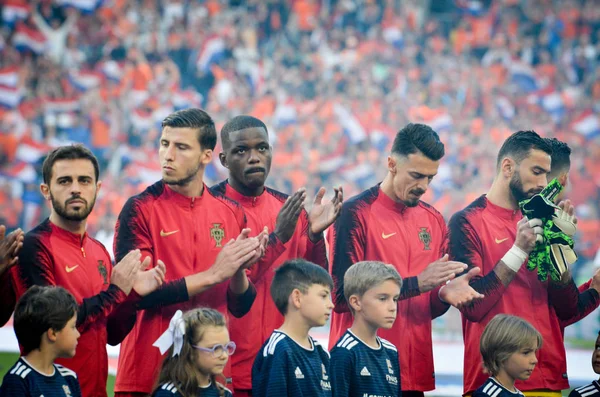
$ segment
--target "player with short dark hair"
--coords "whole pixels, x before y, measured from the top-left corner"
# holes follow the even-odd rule
[[[159,159],[162,170],[162,179],[150,186],[143,192],[129,199],[120,213],[116,227],[114,248],[117,261],[132,249],[140,249],[143,257],[149,259],[154,267],[161,259],[168,267],[166,282],[161,288],[138,303],[139,314],[128,319],[133,330],[121,345],[117,378],[115,386],[116,396],[144,396],[151,393],[160,369],[161,353],[151,345],[167,328],[173,315],[178,309],[183,310],[204,306],[241,316],[247,312],[254,299],[255,291],[246,276],[245,268],[258,261],[265,254],[268,238],[266,232],[250,239],[243,210],[237,203],[208,189],[203,182],[204,168],[211,162],[216,141],[216,130],[212,119],[204,110],[191,108],[175,112],[164,119],[159,144]],[[230,363],[224,372],[231,382]],[[275,251],[268,249],[264,261]]]
[[[77,376],[74,371],[54,363],[55,359],[60,357],[67,358],[74,356],[77,343],[80,335],[76,327],[78,305],[73,296],[62,287],[45,287],[33,286],[21,297],[15,308],[14,323],[14,330],[20,345],[23,351],[23,355],[11,369],[5,374],[0,390],[0,396],[4,397],[23,396],[36,396],[57,397],[67,396],[78,397],[82,396]]]
[[[321,202],[326,189],[321,188],[310,211],[304,210],[305,188],[290,196],[265,186],[266,180],[270,171],[273,153],[270,145],[267,127],[262,121],[251,116],[242,115],[235,117],[224,125],[221,131],[222,151],[219,156],[221,163],[229,172],[229,178],[210,189],[236,201],[243,207],[251,229],[261,230],[265,227],[274,231],[268,236],[272,246],[280,252],[279,258],[261,268],[256,266],[251,269],[250,276],[256,287],[257,298],[249,313],[238,319],[233,318],[230,322],[230,332],[237,345],[236,354],[231,358],[234,384],[236,397],[249,396],[252,388],[251,373],[252,364],[261,346],[274,330],[283,323],[283,316],[278,314],[269,294],[269,290],[275,269],[287,259],[296,258],[304,258],[327,269],[328,265],[322,232],[333,223],[339,214],[343,198],[341,188],[335,190],[334,200],[325,203]]]
[[[517,387],[534,396],[541,391],[558,397],[562,389],[568,388],[565,351],[559,322],[569,318],[577,311],[578,291],[567,271],[560,282],[538,280],[537,272],[528,271],[523,265],[536,244],[543,243],[542,221],[538,219],[528,219],[521,214],[519,202],[541,192],[548,183],[547,176],[551,168],[552,146],[534,131],[520,131],[510,136],[501,147],[497,161],[497,174],[490,190],[451,218],[449,225],[450,233],[450,252],[454,259],[482,269],[482,276],[472,280],[471,286],[485,296],[480,302],[461,308],[465,344],[464,393],[471,393],[485,381],[486,377],[478,363],[479,343],[485,327],[496,314],[504,313],[516,315],[530,322],[543,336],[544,346],[539,352],[539,370],[535,370],[527,382],[517,382]],[[561,204],[561,211],[572,215],[575,208]]]
[[[406,396],[422,396],[424,391],[433,390],[435,386],[431,332],[432,320],[448,311],[449,304],[460,305],[480,296],[468,286],[468,281],[478,270],[472,271],[440,290],[441,286],[466,269],[466,264],[447,260],[447,229],[442,215],[434,208],[420,200],[438,171],[440,161],[444,154],[444,145],[435,131],[423,124],[409,124],[397,133],[392,146],[392,151],[387,160],[388,173],[382,182],[345,202],[340,215],[334,226],[331,246],[333,250],[332,274],[336,283],[334,299],[336,306],[332,321],[329,342],[332,347],[352,324],[353,319],[344,296],[344,273],[355,263],[367,260],[380,261],[393,265],[403,278],[397,318],[392,328],[388,330],[380,330],[379,335],[390,341],[399,350],[402,385],[402,394]],[[404,365],[415,357],[419,356],[419,365]]]
[[[164,277],[164,265],[148,271],[143,271],[150,261],[142,262],[140,251],[131,251],[119,259],[119,263],[113,268],[109,254],[101,243],[89,236],[86,231],[87,218],[94,206],[102,182],[96,179],[98,174],[97,163],[92,153],[82,145],[71,145],[57,148],[50,152],[43,165],[45,182],[40,187],[42,195],[52,206],[50,217],[25,235],[22,251],[17,265],[11,269],[16,295],[21,296],[33,285],[53,285],[62,286],[72,293],[79,304],[77,326],[81,334],[78,351],[73,358],[58,360],[77,373],[85,397],[106,396],[106,384],[108,373],[107,343],[115,345],[121,342],[128,331],[121,320],[136,313],[130,303],[141,295],[147,295],[161,284]],[[131,299],[126,305],[122,305],[132,290]],[[123,311],[117,312],[118,307]]]
[[[568,144],[555,138],[545,138],[546,141],[552,148],[551,170],[547,177],[548,183],[556,178],[563,187],[563,191],[560,192],[555,201],[556,205],[564,198],[566,190],[569,186],[570,158],[571,150]],[[600,304],[600,270],[596,270],[596,274],[586,282],[579,287],[578,306],[578,310],[572,313],[572,317],[566,320],[561,320],[561,325],[564,335],[564,328],[582,319],[595,310]]]
[[[331,299],[332,280],[326,269],[302,259],[288,260],[276,270],[271,287],[271,295],[279,312],[285,317],[283,325],[273,333],[261,348],[252,366],[252,396],[257,397],[308,397],[331,396],[331,386],[329,378],[329,353],[315,340],[309,336],[309,330],[314,327],[325,325],[333,307]]]

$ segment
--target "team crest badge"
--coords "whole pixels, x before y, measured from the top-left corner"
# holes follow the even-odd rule
[[[103,278],[104,282],[104,284],[108,284],[108,272],[106,266],[103,261],[104,260],[98,260],[98,270],[100,274]]]
[[[388,359],[386,359],[386,361],[389,373],[392,375],[394,374],[394,373],[391,361]]]
[[[225,232],[223,227],[222,227],[220,223],[213,223],[213,227],[210,230],[210,235],[212,239],[214,239],[215,243],[216,243],[215,247],[222,247],[222,242],[225,236]]]
[[[69,385],[64,385],[62,386],[63,388],[64,393],[65,391],[65,396],[67,397],[71,397],[72,395],[72,394],[69,387],[67,386]]]
[[[431,250],[430,245],[432,238],[431,240],[431,235],[427,227],[421,227],[418,236],[419,236],[419,240],[424,244],[424,251],[429,250]]]

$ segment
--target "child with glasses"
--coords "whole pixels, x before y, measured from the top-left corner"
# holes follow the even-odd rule
[[[236,347],[234,342],[230,341],[225,318],[220,312],[209,308],[199,308],[189,311],[184,314],[178,310],[172,318],[168,330],[154,343],[164,353],[168,348],[168,353],[163,362],[157,386],[152,396],[157,397],[231,397],[232,393],[221,384],[216,381],[216,376],[221,376],[230,355],[234,353]]]

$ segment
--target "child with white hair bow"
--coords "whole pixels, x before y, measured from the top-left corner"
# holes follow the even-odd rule
[[[168,353],[163,362],[157,386],[152,396],[159,397],[231,397],[232,393],[221,384],[216,381],[216,377],[222,374],[230,355],[234,353],[236,347],[234,342],[230,341],[225,318],[220,312],[209,308],[200,308],[188,311],[184,315],[179,309],[171,319],[169,327],[154,344],[164,354],[168,349]]]

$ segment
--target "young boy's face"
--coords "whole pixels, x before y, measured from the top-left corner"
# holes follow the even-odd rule
[[[522,348],[518,351],[512,354],[504,364],[501,370],[505,371],[508,376],[515,380],[525,380],[529,379],[538,361],[536,355],[536,353],[538,348],[536,340],[528,346]]]
[[[58,353],[58,357],[66,358],[70,358],[74,356],[76,351],[77,344],[80,334],[76,327],[77,316],[75,315],[68,321],[64,328],[57,332],[56,333],[56,346]]]
[[[387,280],[382,283],[366,291],[361,298],[358,299],[358,307],[354,307],[355,311],[355,316],[362,316],[366,322],[377,328],[390,329],[393,325],[397,315],[397,304],[400,293],[400,288],[397,283],[391,280]]]
[[[592,355],[592,367],[593,369],[596,374],[600,374],[600,335],[599,335],[596,340],[594,351]]]
[[[330,287],[317,284],[313,284],[309,288],[306,294],[301,294],[301,300],[300,311],[307,320],[311,327],[321,326],[325,325],[330,316],[334,306],[331,297]]]

